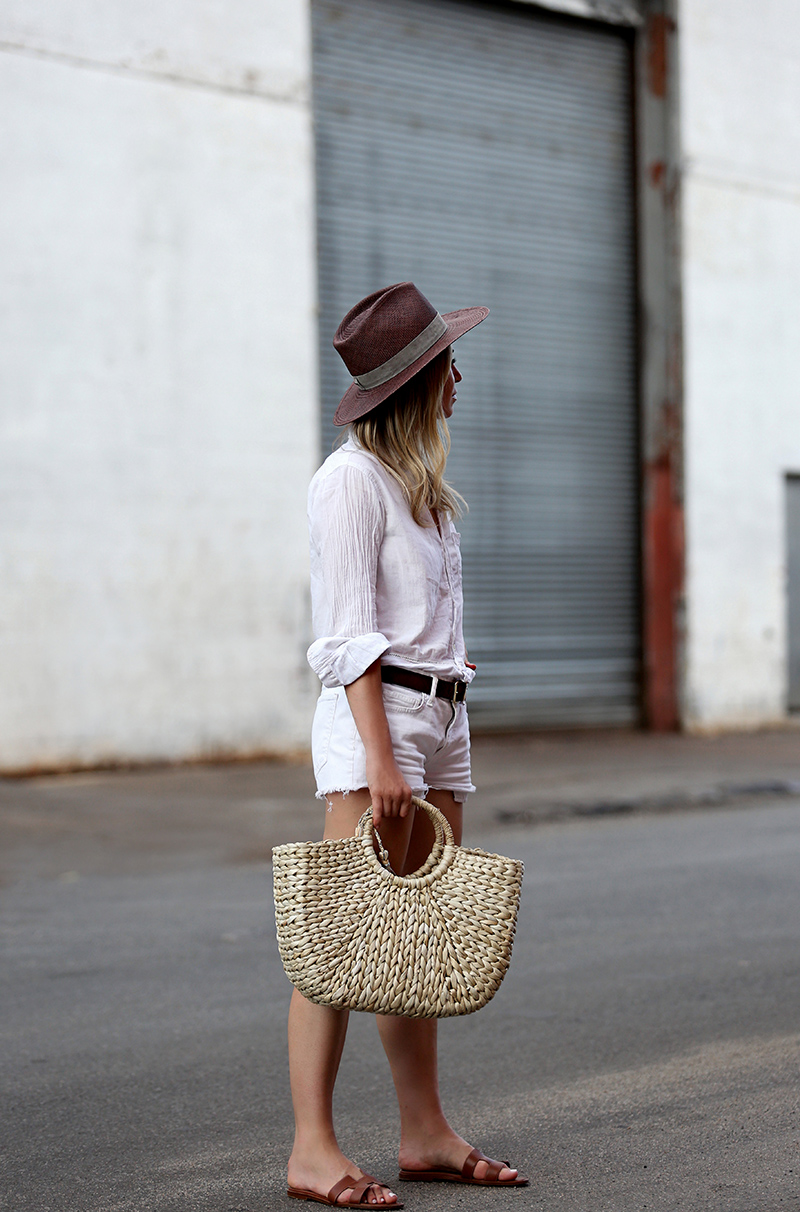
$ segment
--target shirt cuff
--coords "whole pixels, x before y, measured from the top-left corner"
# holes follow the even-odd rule
[[[353,638],[337,636],[318,639],[308,650],[306,659],[325,687],[334,688],[348,685],[361,676],[391,646],[389,641],[382,633],[371,633]]]

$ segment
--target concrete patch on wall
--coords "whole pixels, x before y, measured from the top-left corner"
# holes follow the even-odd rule
[[[118,71],[99,71],[57,55],[0,53],[4,176],[0,302],[8,319],[2,370],[5,388],[0,477],[2,499],[3,639],[0,648],[0,769],[10,769],[283,750],[306,744],[315,686],[304,656],[309,637],[305,497],[318,446],[311,123],[307,106]],[[309,77],[304,5],[271,5],[266,8],[298,26],[291,88]],[[70,53],[99,54],[103,48],[74,42],[92,26],[85,9],[71,34]],[[39,43],[51,48],[58,39],[42,18]],[[28,36],[39,7],[49,18],[53,7],[26,6]],[[112,13],[96,32],[111,40]]]

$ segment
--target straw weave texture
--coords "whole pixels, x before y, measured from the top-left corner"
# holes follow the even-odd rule
[[[321,1004],[389,1015],[439,1018],[472,1013],[486,1004],[499,988],[510,961],[523,873],[522,862],[476,849],[455,846],[448,820],[433,806],[415,798],[414,804],[430,815],[437,837],[426,864],[411,876],[399,877],[375,851],[370,813],[364,813],[355,837],[285,845],[273,848],[274,896],[279,951],[288,978],[307,999]]]

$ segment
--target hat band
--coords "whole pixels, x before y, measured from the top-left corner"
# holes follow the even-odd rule
[[[441,338],[447,331],[447,323],[438,312],[427,327],[406,346],[395,355],[373,370],[358,376],[354,376],[355,383],[363,390],[369,390],[382,385],[406,369]]]

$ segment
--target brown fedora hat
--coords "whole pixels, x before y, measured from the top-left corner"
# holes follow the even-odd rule
[[[411,282],[403,282],[379,290],[367,296],[349,311],[337,329],[333,343],[354,380],[339,404],[334,417],[334,425],[343,426],[370,412],[410,379],[439,353],[484,319],[490,313],[487,307],[466,308],[440,315],[423,294]]]

